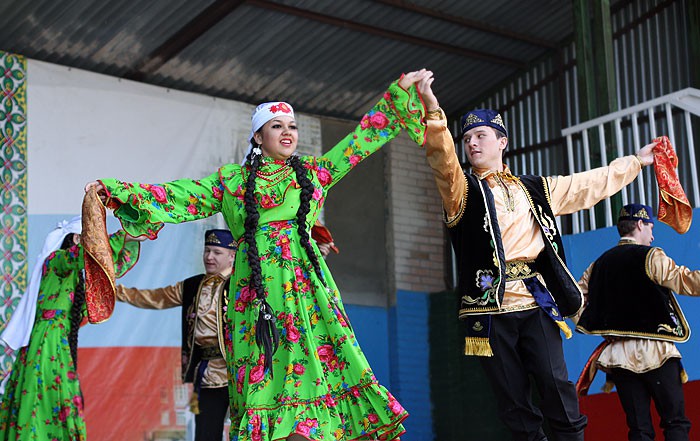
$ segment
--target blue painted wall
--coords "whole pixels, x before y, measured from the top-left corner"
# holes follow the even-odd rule
[[[345,308],[353,328],[356,338],[376,376],[379,382],[388,389],[392,390],[391,383],[390,366],[388,316],[388,310],[384,308],[354,305],[344,304]]]
[[[428,330],[429,297],[426,292],[397,291],[397,305],[389,309],[354,305],[346,305],[347,312],[358,340],[368,361],[380,383],[389,389],[392,393],[408,411],[410,415],[404,424],[407,432],[400,439],[410,441],[428,441],[434,439],[431,412]]]
[[[431,412],[428,316],[429,312],[428,293],[398,290],[396,298],[398,303],[390,311],[389,329],[393,355],[391,367],[392,391],[409,413],[410,417],[406,420],[405,425],[407,432],[401,439],[411,441],[428,441],[433,439],[433,433]]]

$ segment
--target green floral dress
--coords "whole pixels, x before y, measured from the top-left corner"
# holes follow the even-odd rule
[[[273,358],[273,375],[265,370],[263,357],[255,342],[255,325],[259,311],[259,303],[249,285],[250,270],[246,255],[248,247],[243,239],[245,214],[244,203],[245,183],[250,172],[248,165],[228,164],[202,180],[183,179],[163,184],[126,183],[113,179],[102,180],[110,199],[108,203],[130,235],[155,237],[163,222],[178,223],[202,218],[221,212],[239,245],[227,308],[228,342],[227,361],[231,402],[231,440],[285,440],[291,433],[313,440],[397,439],[404,430],[401,422],[409,415],[392,395],[377,382],[348,322],[336,285],[323,259],[319,258],[324,280],[318,278],[300,242],[295,221],[301,192],[291,166],[265,157],[257,174],[255,194],[260,216],[256,237],[267,300],[277,315],[276,325],[281,337],[280,346]],[[421,145],[425,128],[423,124],[424,106],[414,86],[407,91],[394,83],[354,130],[324,156],[300,158],[315,188],[306,227],[313,225],[330,189],[356,165],[398,134],[402,128]],[[314,242],[314,253],[321,256]]]
[[[86,429],[83,417],[83,402],[78,376],[71,354],[68,338],[71,327],[71,313],[75,290],[79,282],[79,273],[83,268],[83,254],[81,246],[77,245],[69,249],[55,251],[45,261],[38,296],[36,316],[28,345],[20,350],[14,363],[0,407],[0,441],[36,440],[41,441],[74,441],[86,439]],[[118,278],[124,275],[138,260],[139,242],[124,242],[125,234],[121,231],[111,236],[110,241],[115,262],[115,271]],[[87,317],[85,307],[82,314]]]

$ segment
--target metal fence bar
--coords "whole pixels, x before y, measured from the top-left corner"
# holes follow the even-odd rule
[[[692,130],[690,114],[688,111],[684,111],[684,116],[686,124],[686,129],[688,146],[691,177],[694,197],[694,207],[700,207],[700,193],[698,179],[698,173],[696,165],[696,161],[694,143]]]
[[[590,150],[588,137],[588,133],[587,129],[582,131],[583,149],[584,160],[585,170],[591,170],[590,154]],[[589,219],[589,230],[593,230],[596,229],[595,214],[594,207],[588,209]]]
[[[566,128],[562,130],[562,135],[566,135],[570,133],[576,133],[584,129],[595,127],[601,123],[608,123],[616,118],[628,116],[634,113],[638,113],[669,102],[673,103],[676,107],[687,108],[690,102],[684,102],[684,98],[692,98],[695,103],[700,97],[700,90],[692,88],[686,88],[669,94],[628,107],[622,110],[606,115],[572,126]]]
[[[567,153],[569,169],[570,174],[575,173],[572,135],[567,135],[566,137]],[[578,212],[572,213],[572,226],[573,234],[576,234],[580,232],[579,217],[580,217]]]
[[[607,166],[608,162],[606,148],[604,125],[602,124],[598,126],[599,142],[600,146],[601,164],[603,166]],[[605,226],[613,226],[612,219],[611,210],[612,210],[610,197],[604,199],[605,211]]]
[[[654,194],[649,191],[653,185],[652,170],[651,168],[643,168],[640,176],[644,176],[644,196],[647,200],[646,204],[653,206],[654,202]],[[636,146],[638,148],[646,142],[655,139],[658,135],[655,114],[655,106],[647,109],[647,113],[649,120],[649,125],[650,139],[641,140],[641,143]]]
[[[633,134],[634,146],[640,146],[640,137],[638,121],[638,114],[635,112],[632,116],[632,122]],[[637,178],[637,182],[639,195],[638,199],[640,204],[646,204],[646,194],[644,190],[644,177],[641,172]]]
[[[653,106],[646,110],[648,115],[649,121],[649,126],[651,138],[653,139],[657,137],[656,125],[654,113],[654,106]]]
[[[624,156],[623,145],[623,135],[621,125],[621,117],[614,120],[615,137],[616,141],[617,157],[621,157]],[[622,195],[622,201],[623,205],[628,205],[628,190],[626,185],[621,191]]]
[[[676,146],[673,119],[671,105],[670,103],[666,103],[665,108],[666,117],[668,132],[668,136],[671,142],[671,145]]]

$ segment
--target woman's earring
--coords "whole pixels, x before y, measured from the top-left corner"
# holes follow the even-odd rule
[[[261,148],[256,146],[256,147],[253,148],[252,151],[254,155],[262,155],[262,151]]]

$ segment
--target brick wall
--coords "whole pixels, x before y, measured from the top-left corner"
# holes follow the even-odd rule
[[[445,236],[442,218],[442,205],[431,171],[425,159],[425,151],[403,133],[391,142],[390,148],[386,149],[385,172],[387,187],[387,249],[390,291],[404,290],[418,292],[437,292],[445,289],[444,274],[444,263]]]

